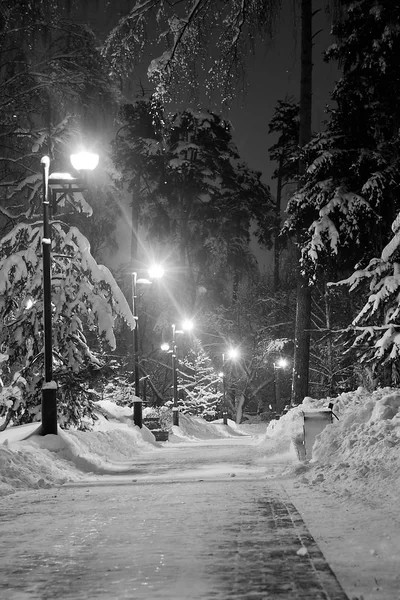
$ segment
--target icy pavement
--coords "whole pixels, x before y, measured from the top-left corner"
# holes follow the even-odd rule
[[[87,481],[51,489],[17,493],[1,500],[2,540],[0,551],[0,597],[4,600],[102,599],[167,600],[266,600],[270,598],[320,600],[346,600],[346,596],[281,484],[263,475],[250,437],[239,440],[214,440],[200,444],[165,446],[138,466],[139,476],[92,477]]]

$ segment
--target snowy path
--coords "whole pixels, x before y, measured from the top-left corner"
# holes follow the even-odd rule
[[[335,555],[348,544],[339,525],[334,536],[326,529],[326,523],[336,524],[326,517],[324,536],[317,538],[323,522],[311,518],[310,507],[314,500],[312,491],[292,482],[273,478],[283,465],[276,462],[266,462],[251,436],[193,443],[166,444],[148,455],[139,457],[135,475],[94,476],[83,482],[53,489],[19,493],[1,500],[0,595],[1,600],[99,599],[170,600],[242,599],[263,600],[267,598],[345,600],[343,594],[287,495],[288,491],[299,510],[307,516],[307,524],[317,540],[350,598],[366,588],[375,594],[364,598],[390,600],[399,598],[388,585],[386,595],[372,582],[360,581],[362,551],[355,557],[351,569]],[[331,498],[330,510],[339,511],[340,503]],[[322,497],[316,503],[321,512]],[[302,555],[305,547],[309,554]]]

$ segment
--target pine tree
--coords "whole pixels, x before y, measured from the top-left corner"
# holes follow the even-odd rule
[[[264,232],[266,243],[273,219],[270,189],[260,180],[260,174],[250,169],[241,159],[233,141],[230,124],[212,112],[185,110],[168,117],[153,109],[152,101],[142,100],[124,109],[122,129],[113,143],[115,160],[130,188],[134,190],[138,211],[136,218],[144,224],[150,240],[170,245],[175,261],[187,274],[186,281],[179,283],[181,298],[193,307],[199,287],[214,289],[216,279],[226,281],[230,275],[234,294],[244,270],[255,263],[249,248],[251,224],[254,220]]]
[[[279,133],[279,137],[276,143],[269,148],[270,159],[278,164],[273,173],[272,178],[277,180],[277,185],[275,205],[274,246],[274,288],[276,292],[279,288],[280,278],[280,256],[282,243],[280,238],[281,228],[282,197],[283,193],[283,189],[286,184],[295,182],[297,173],[298,153],[299,123],[299,105],[292,98],[284,101],[278,101],[273,117],[269,124],[269,133]]]
[[[200,416],[208,420],[212,420],[217,416],[220,406],[222,395],[222,389],[221,378],[216,371],[211,360],[204,351],[199,343],[196,342],[179,365],[179,373],[180,410],[185,414]]]

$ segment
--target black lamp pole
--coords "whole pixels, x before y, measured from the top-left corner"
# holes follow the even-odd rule
[[[50,160],[48,156],[44,156],[41,160],[43,177],[43,230],[42,245],[43,267],[43,308],[44,330],[44,381],[42,387],[42,420],[41,435],[53,434],[57,434],[57,409],[56,384],[53,380],[52,343],[52,323],[51,300],[51,232],[50,228],[49,175]]]
[[[228,424],[227,417],[228,417],[226,399],[226,385],[225,364],[225,356],[226,355],[222,354],[222,372],[223,394],[223,424],[226,425]]]
[[[134,370],[135,398],[133,405],[133,418],[134,424],[140,428],[142,428],[143,421],[142,416],[142,402],[140,399],[140,384],[139,361],[139,351],[138,328],[137,299],[137,272],[132,272],[132,311],[135,323],[135,327],[133,330],[133,354]]]
[[[178,396],[177,371],[177,353],[176,336],[176,332],[175,323],[172,326],[172,362],[173,384],[173,425],[179,426],[179,419]]]

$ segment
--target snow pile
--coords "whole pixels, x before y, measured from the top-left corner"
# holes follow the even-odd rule
[[[183,414],[179,414],[179,427],[172,425],[172,431],[168,439],[173,442],[182,441],[189,441],[213,439],[231,437],[235,437],[245,435],[238,427],[234,421],[228,420],[228,425],[224,425],[222,420],[218,420],[210,422],[206,421],[200,417],[194,417]]]
[[[100,401],[102,414],[99,414],[93,431],[59,430],[59,434],[43,436],[32,435],[38,427],[38,423],[20,427],[10,428],[0,433],[0,497],[19,489],[48,487],[71,481],[77,481],[89,473],[103,474],[128,473],[136,472],[135,460],[141,453],[157,452],[159,448],[152,433],[145,426],[141,429],[134,426],[132,420],[132,410],[126,407],[120,407],[108,401]]]
[[[370,392],[360,387],[355,392],[343,393],[334,399],[314,400],[306,398],[301,405],[292,409],[278,421],[273,421],[260,441],[268,452],[285,452],[291,444],[297,445],[303,437],[303,411],[327,409],[329,401],[333,403],[333,410],[340,420],[333,419],[317,437],[313,447],[311,460],[306,460],[294,468],[294,472],[302,476],[305,483],[319,484],[324,490],[344,495],[355,495],[368,498],[376,497],[377,501],[385,498],[389,501],[399,498],[400,489],[400,390],[385,388]]]
[[[77,481],[91,474],[128,474],[138,472],[137,459],[141,454],[162,451],[161,446],[155,442],[154,436],[144,425],[141,430],[133,425],[132,416],[132,408],[117,405],[108,399],[96,402],[99,408],[98,418],[92,431],[59,430],[58,435],[37,436],[33,435],[38,428],[38,423],[17,427],[11,427],[0,433],[0,496],[8,494],[20,489],[36,489],[60,485],[69,481]],[[209,423],[198,417],[180,416],[180,426],[172,428],[171,441],[194,441],[243,435],[232,420],[226,427],[220,422]]]
[[[344,496],[356,495],[371,502],[397,501],[400,491],[400,391],[388,388],[370,392],[360,388],[354,392],[342,394],[334,399],[313,400],[307,397],[301,405],[292,409],[277,421],[272,421],[262,435],[258,429],[258,449],[262,451],[268,463],[274,462],[282,464],[282,469],[288,469],[288,461],[279,460],[284,456],[291,456],[291,467],[285,474],[299,476],[306,483],[319,486],[326,491]],[[162,461],[162,444],[156,443],[153,434],[145,427],[139,429],[132,424],[132,408],[117,406],[107,399],[99,402],[99,418],[93,431],[60,430],[58,436],[33,436],[23,439],[35,431],[37,424],[10,428],[0,434],[0,495],[8,494],[18,489],[47,487],[81,479],[89,474],[124,474],[137,472],[137,457],[144,453],[159,453],[158,460]],[[221,421],[207,422],[201,418],[180,414],[178,427],[173,426],[168,443],[191,442],[246,435],[246,428],[229,420],[226,427]],[[299,460],[300,453],[294,454],[293,448],[299,448],[303,440],[304,411],[327,409],[330,401],[339,420],[334,419],[316,438],[312,451],[312,459]]]

